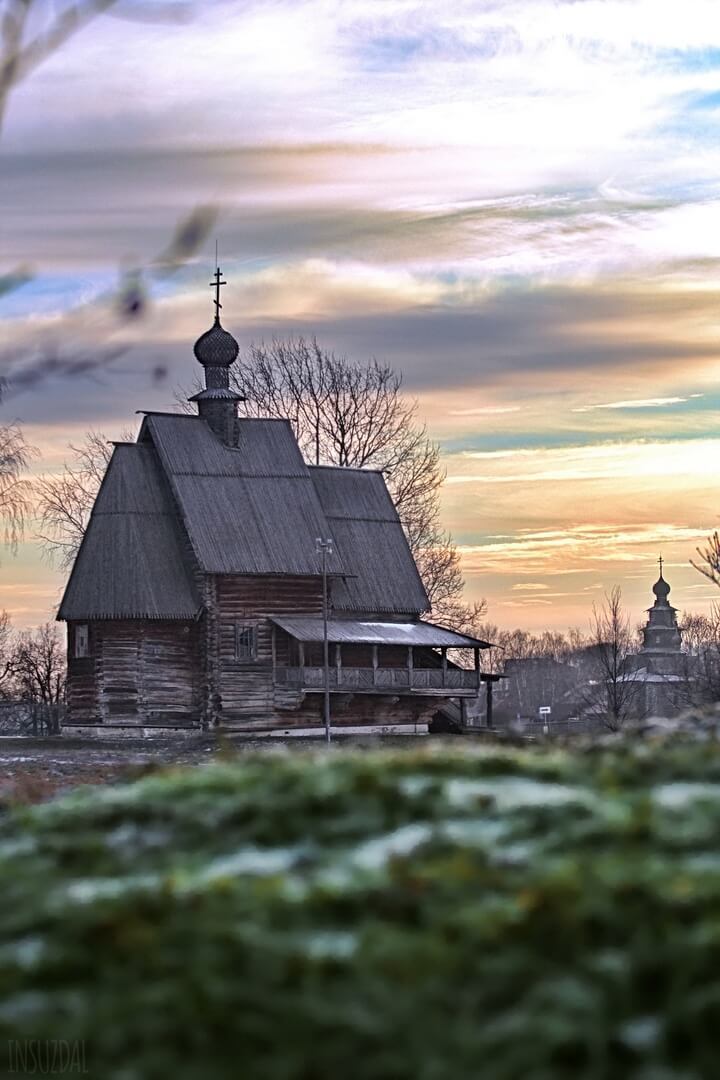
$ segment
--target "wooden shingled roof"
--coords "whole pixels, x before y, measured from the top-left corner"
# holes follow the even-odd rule
[[[337,611],[416,615],[428,609],[428,601],[396,511],[380,473],[353,469],[308,467],[303,460],[289,422],[283,420],[241,419],[237,447],[224,446],[201,417],[178,414],[147,414],[136,444],[116,447],[59,611],[60,619],[121,618],[187,618],[198,614],[199,603],[192,586],[192,561],[206,574],[315,575],[319,572],[316,537],[332,537],[335,549],[329,561],[333,605]]]
[[[170,484],[199,565],[206,573],[315,575],[319,571],[315,538],[327,535],[328,525],[307,466],[301,456],[290,425],[286,420],[250,420],[241,422],[238,447],[229,448],[218,440],[203,419],[178,415],[149,415],[139,437],[150,439],[157,448],[159,459]],[[329,569],[335,574],[343,569],[337,556],[330,558]]]
[[[316,466],[309,469],[328,523],[328,536],[332,537],[346,575],[332,586],[333,606],[338,610],[385,613],[425,612],[431,607],[401,525],[381,472],[367,470]]]
[[[200,606],[182,550],[182,534],[152,446],[123,444],[116,446],[95,503],[89,523],[59,609],[58,618],[65,620],[137,618],[186,619],[199,615]]]

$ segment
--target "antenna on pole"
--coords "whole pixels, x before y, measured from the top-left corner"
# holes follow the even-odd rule
[[[327,743],[331,742],[330,682],[329,665],[328,611],[327,557],[333,553],[333,544],[332,539],[319,537],[316,540],[316,553],[321,555],[321,564],[323,595],[323,631],[324,685],[324,715],[325,737]]]

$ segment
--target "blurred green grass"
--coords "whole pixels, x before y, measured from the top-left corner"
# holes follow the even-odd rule
[[[169,770],[123,786],[79,790],[56,801],[7,810],[0,824],[0,1055],[9,1039],[85,1040],[88,1073],[106,1080],[154,1077],[333,1078],[548,1080],[565,1077],[703,1078],[717,1075],[720,1033],[720,750],[715,742],[626,740],[582,749],[444,746],[389,751],[265,754],[198,768]]]

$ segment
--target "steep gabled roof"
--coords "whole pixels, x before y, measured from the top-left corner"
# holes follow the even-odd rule
[[[123,444],[115,447],[59,610],[58,618],[63,620],[143,618],[181,619],[194,617],[199,613],[200,605],[182,554],[180,529],[153,448],[147,445]]]
[[[224,446],[201,417],[178,414],[147,414],[137,444],[117,446],[100,492],[58,616],[63,619],[192,617],[200,611],[181,537],[187,536],[199,570],[213,574],[317,575],[320,571],[315,539],[332,537],[334,550],[328,561],[334,607],[338,611],[414,616],[430,607],[396,511],[380,472],[306,466],[287,420],[243,419],[238,422],[238,447]]]
[[[238,447],[228,447],[218,440],[202,418],[182,415],[148,414],[139,437],[152,440],[176,498],[187,533],[201,569],[209,573],[315,575],[320,572],[315,539],[329,535],[328,524],[308,469],[302,458],[289,423],[285,420],[243,419],[238,422]],[[333,555],[329,562],[330,574],[345,572],[339,556]]]
[[[418,614],[429,610],[430,605],[396,510],[381,473],[369,470],[316,466],[309,469],[329,525],[329,530],[347,577],[332,582],[333,605],[337,610],[406,614]]]

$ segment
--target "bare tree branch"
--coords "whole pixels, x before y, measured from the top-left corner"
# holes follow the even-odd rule
[[[3,524],[4,543],[14,552],[24,533],[26,522],[32,506],[32,483],[23,477],[37,451],[26,442],[24,435],[18,424],[0,426],[0,518]]]
[[[690,561],[692,566],[715,585],[720,587],[720,534],[716,531],[709,538],[704,548],[699,547],[696,549],[700,562]]]
[[[59,715],[57,706],[64,700],[66,677],[66,662],[64,645],[57,626],[53,623],[47,623],[33,630],[23,631],[16,636],[11,649],[9,660],[9,668],[15,694],[33,706],[33,723],[36,730],[39,720],[51,734],[59,732]]]
[[[683,678],[676,688],[677,692],[683,696],[687,706],[700,706],[720,701],[720,602],[714,602],[707,614],[686,613],[680,626],[683,645]]]
[[[457,549],[440,522],[439,494],[444,478],[437,445],[429,439],[425,426],[417,420],[417,404],[403,395],[401,375],[375,359],[361,365],[322,349],[316,340],[299,337],[255,345],[237,362],[233,375],[235,386],[247,399],[241,407],[248,416],[289,418],[303,455],[310,463],[379,469],[385,477],[425,585],[435,617],[451,625],[476,625],[485,606],[469,607],[462,602],[463,581]]]
[[[64,465],[60,476],[43,477],[34,483],[39,525],[36,535],[48,560],[63,569],[69,569],[73,562],[84,534],[96,495],[112,453],[112,446],[101,432],[89,431],[80,446],[69,445],[73,455],[72,463]]]
[[[606,596],[601,608],[594,606],[591,628],[591,642],[597,667],[597,679],[587,695],[587,704],[603,721],[610,730],[620,730],[629,719],[639,717],[642,712],[644,685],[629,660],[637,652],[638,644],[635,633],[631,630],[629,618],[623,611],[621,589],[616,585]]]
[[[79,0],[70,3],[58,13],[53,5],[49,12],[50,18],[46,26],[26,42],[24,38],[30,15],[40,7],[36,0],[6,0],[0,14],[0,126],[1,128],[10,93],[14,86],[28,75],[94,19],[120,5],[120,0]],[[168,0],[164,7],[143,14],[148,21],[166,18],[168,14],[186,16],[189,5]],[[141,13],[137,6],[130,11],[130,16],[137,18]]]

